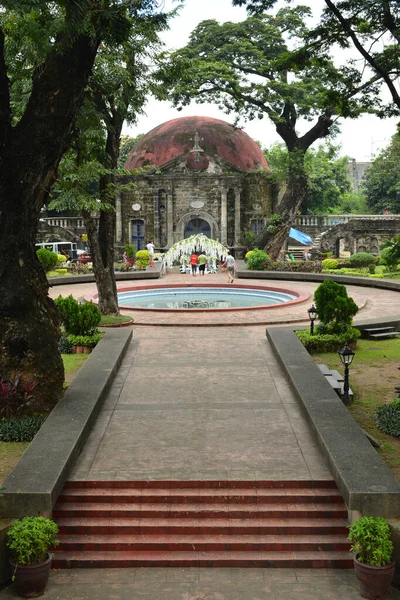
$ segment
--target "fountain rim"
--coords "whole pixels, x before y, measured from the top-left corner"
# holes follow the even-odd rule
[[[130,292],[129,291],[163,290],[178,288],[213,288],[242,289],[266,291],[279,292],[290,294],[295,296],[295,298],[286,302],[281,302],[276,304],[245,307],[215,308],[186,308],[155,308],[131,306],[127,306],[119,307],[123,310],[160,313],[183,313],[187,314],[198,313],[211,312],[222,313],[243,311],[276,309],[286,307],[304,302],[310,299],[310,294],[303,293],[285,288],[267,286],[255,286],[239,284],[230,284],[190,283],[178,284],[161,285],[150,285],[119,288],[116,293]],[[98,294],[93,294],[85,295],[84,300],[98,304]]]

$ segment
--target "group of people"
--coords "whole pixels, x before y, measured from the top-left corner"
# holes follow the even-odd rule
[[[191,267],[192,276],[197,276],[197,268],[200,276],[204,276],[206,266],[208,262],[206,255],[203,253],[198,254],[194,250],[190,256],[189,263]],[[228,282],[232,283],[234,279],[234,273],[237,268],[236,262],[230,251],[227,251],[226,260],[221,262],[220,267],[221,271],[226,271],[228,276]]]

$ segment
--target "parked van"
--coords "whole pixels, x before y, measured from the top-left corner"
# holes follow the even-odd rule
[[[63,241],[61,242],[50,242],[36,243],[35,246],[36,250],[42,248],[46,248],[58,254],[63,255],[67,258],[67,257],[71,260],[75,260],[78,258],[77,253],[77,244],[71,242]]]

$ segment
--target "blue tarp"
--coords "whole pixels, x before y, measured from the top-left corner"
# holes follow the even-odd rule
[[[293,228],[290,228],[289,234],[289,238],[290,237],[305,245],[309,245],[312,241],[312,239],[309,235],[302,232]]]

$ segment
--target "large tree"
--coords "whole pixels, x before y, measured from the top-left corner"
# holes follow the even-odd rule
[[[65,166],[74,167],[71,157],[75,159],[75,173],[64,169],[64,183],[61,187],[61,193],[50,206],[54,208],[78,210],[83,217],[88,237],[99,299],[99,308],[103,314],[118,314],[119,310],[114,270],[116,213],[115,209],[117,189],[115,178],[119,163],[122,126],[126,123],[135,123],[138,115],[143,113],[143,107],[151,90],[152,83],[151,68],[161,50],[162,44],[159,38],[159,32],[167,28],[169,18],[175,15],[176,10],[162,17],[158,15],[134,25],[127,40],[118,45],[104,43],[97,55],[77,127],[74,133],[74,144]],[[95,172],[95,164],[98,164],[99,189],[88,180]],[[93,212],[99,212],[98,223]],[[95,197],[89,192],[95,190]]]
[[[364,60],[360,61],[352,59],[350,63],[364,73],[366,65],[375,75],[387,88],[391,96],[392,102],[381,108],[381,116],[397,115],[400,108],[400,93],[396,84],[400,71],[400,5],[398,0],[324,0],[326,6],[321,16],[320,22],[310,33],[310,41],[322,48],[330,48],[334,43],[345,49],[354,48]],[[233,6],[246,6],[249,14],[261,14],[275,5],[278,0],[232,0]]]
[[[101,3],[96,0],[65,0],[49,3],[42,0],[5,0],[0,15],[0,375],[9,377],[19,373],[25,381],[34,380],[40,383],[35,389],[43,405],[50,406],[57,401],[63,382],[63,366],[57,347],[59,316],[54,304],[48,297],[48,282],[35,253],[34,248],[39,216],[50,189],[56,178],[58,165],[69,144],[77,112],[80,108],[98,49],[101,41],[121,43],[127,37],[133,22],[152,16],[157,8],[157,0],[105,0]]]
[[[366,195],[369,208],[376,214],[383,213],[384,210],[389,210],[394,213],[400,213],[400,174],[399,170],[400,158],[400,133],[396,133],[388,147],[380,152],[366,172],[364,177],[363,186]]]
[[[338,211],[347,197],[351,189],[351,184],[348,166],[348,157],[339,155],[339,147],[329,143],[314,149],[310,148],[305,157],[305,169],[308,176],[309,185],[307,194],[304,199],[301,208],[302,214],[324,214]],[[264,150],[268,163],[279,185],[285,185],[288,175],[288,150],[283,144],[276,144]]]
[[[281,215],[281,224],[273,235],[266,229],[256,241],[259,246],[265,248],[273,258],[277,257],[286,239],[290,227],[308,190],[308,179],[304,164],[306,152],[317,141],[330,135],[334,130],[334,123],[337,116],[355,117],[374,104],[374,87],[372,82],[362,84],[360,73],[350,67],[343,69],[336,68],[325,52],[306,45],[305,40],[309,32],[305,22],[311,11],[303,6],[281,9],[275,14],[263,14],[249,18],[243,22],[220,24],[213,20],[201,22],[191,35],[188,45],[172,55],[171,97],[176,106],[187,105],[193,98],[197,102],[215,102],[228,113],[235,113],[238,118],[253,119],[266,117],[272,122],[288,149],[288,185],[277,212]],[[168,81],[168,70],[160,75]],[[177,71],[180,79],[174,81]]]

